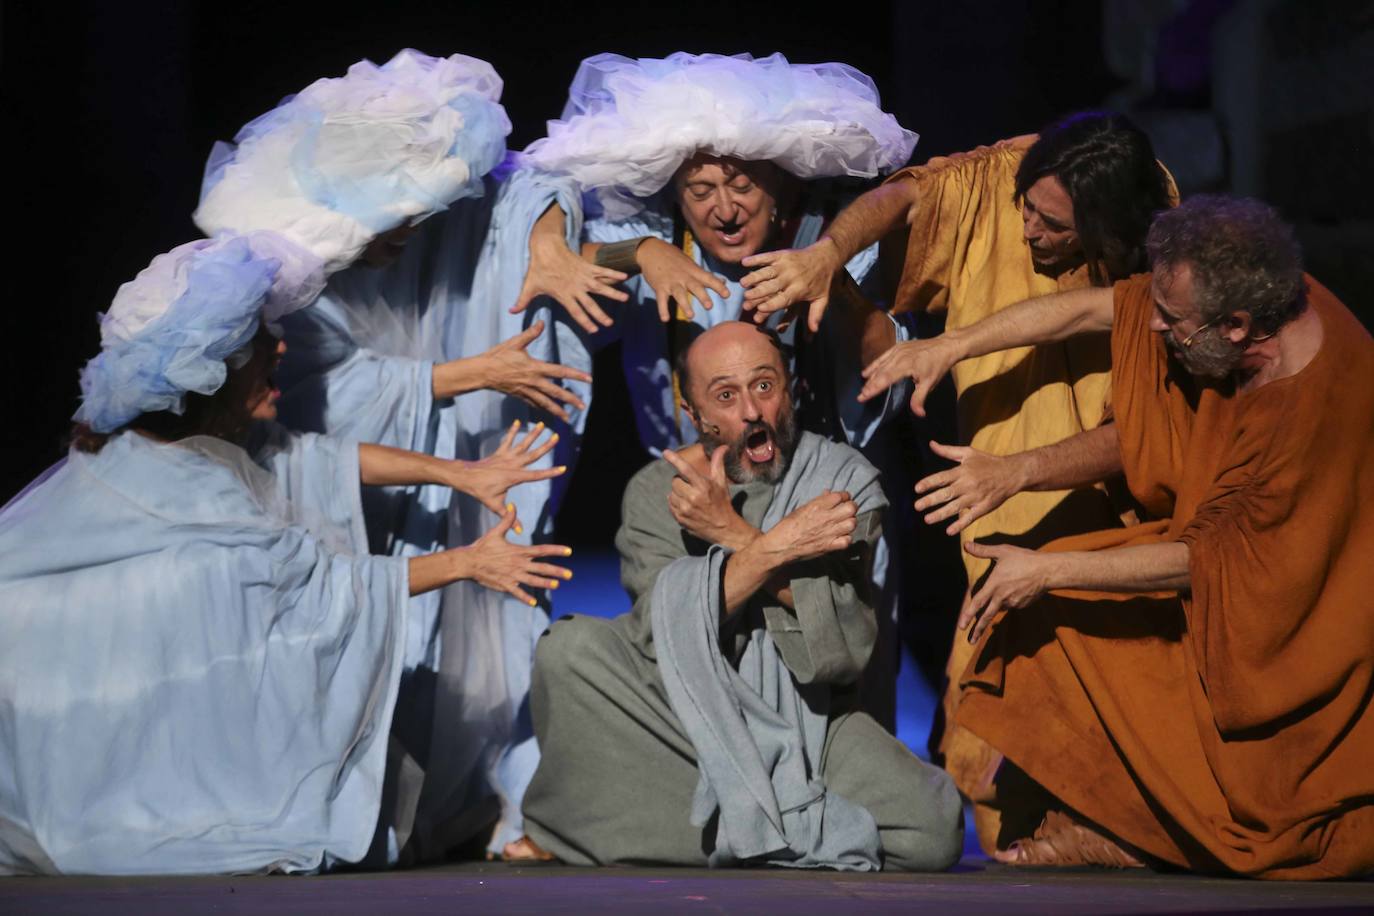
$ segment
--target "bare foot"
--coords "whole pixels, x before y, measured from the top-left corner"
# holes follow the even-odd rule
[[[550,853],[540,847],[529,836],[523,836],[519,840],[508,843],[504,846],[501,856],[502,860],[508,862],[525,862],[536,861],[543,862],[552,861],[556,858]]]

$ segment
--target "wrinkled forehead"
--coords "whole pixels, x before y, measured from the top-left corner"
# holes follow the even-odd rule
[[[743,384],[766,368],[780,376],[785,373],[782,355],[772,337],[748,325],[733,324],[717,327],[699,337],[688,352],[689,371],[694,382],[703,385],[728,382]]]

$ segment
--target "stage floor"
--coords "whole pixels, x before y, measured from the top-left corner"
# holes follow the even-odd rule
[[[876,912],[984,914],[1110,914],[1283,912],[1374,913],[1374,882],[1280,883],[1133,872],[1076,871],[1054,872],[1013,869],[971,858],[951,873],[932,875],[863,875],[777,870],[723,871],[624,868],[598,869],[470,863],[387,873],[297,877],[0,878],[0,913],[91,914],[251,913],[255,914],[474,913],[821,913]]]

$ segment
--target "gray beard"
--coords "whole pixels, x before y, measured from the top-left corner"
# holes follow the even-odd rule
[[[1185,349],[1168,334],[1164,338],[1171,354],[1180,365],[1191,375],[1211,380],[1223,380],[1233,374],[1240,362],[1244,351],[1222,336],[1217,328],[1208,328],[1195,337],[1191,347]]]
[[[737,441],[727,442],[718,436],[704,430],[699,431],[699,439],[708,457],[723,444],[728,447],[724,463],[727,476],[733,483],[742,484],[759,481],[774,484],[782,479],[788,468],[799,438],[793,410],[789,407],[779,416],[776,428],[762,421],[751,423],[743,432]],[[756,465],[744,455],[748,436],[759,429],[767,429],[771,436],[775,451],[774,459],[768,465]]]

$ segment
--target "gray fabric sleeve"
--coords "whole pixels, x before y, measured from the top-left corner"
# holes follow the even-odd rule
[[[660,572],[673,561],[688,555],[681,528],[668,507],[667,496],[674,473],[671,465],[660,459],[645,467],[632,478],[626,489],[622,502],[622,522],[614,540],[621,559],[621,582],[634,604],[630,614],[628,636],[642,650],[651,652],[652,639],[650,605],[654,584]]]
[[[800,684],[823,683],[841,685],[855,682],[863,670],[872,651],[878,631],[872,604],[871,567],[873,549],[881,533],[881,509],[861,513],[850,549],[794,566],[790,582],[795,610],[774,603],[763,608],[768,629],[785,662]]]

